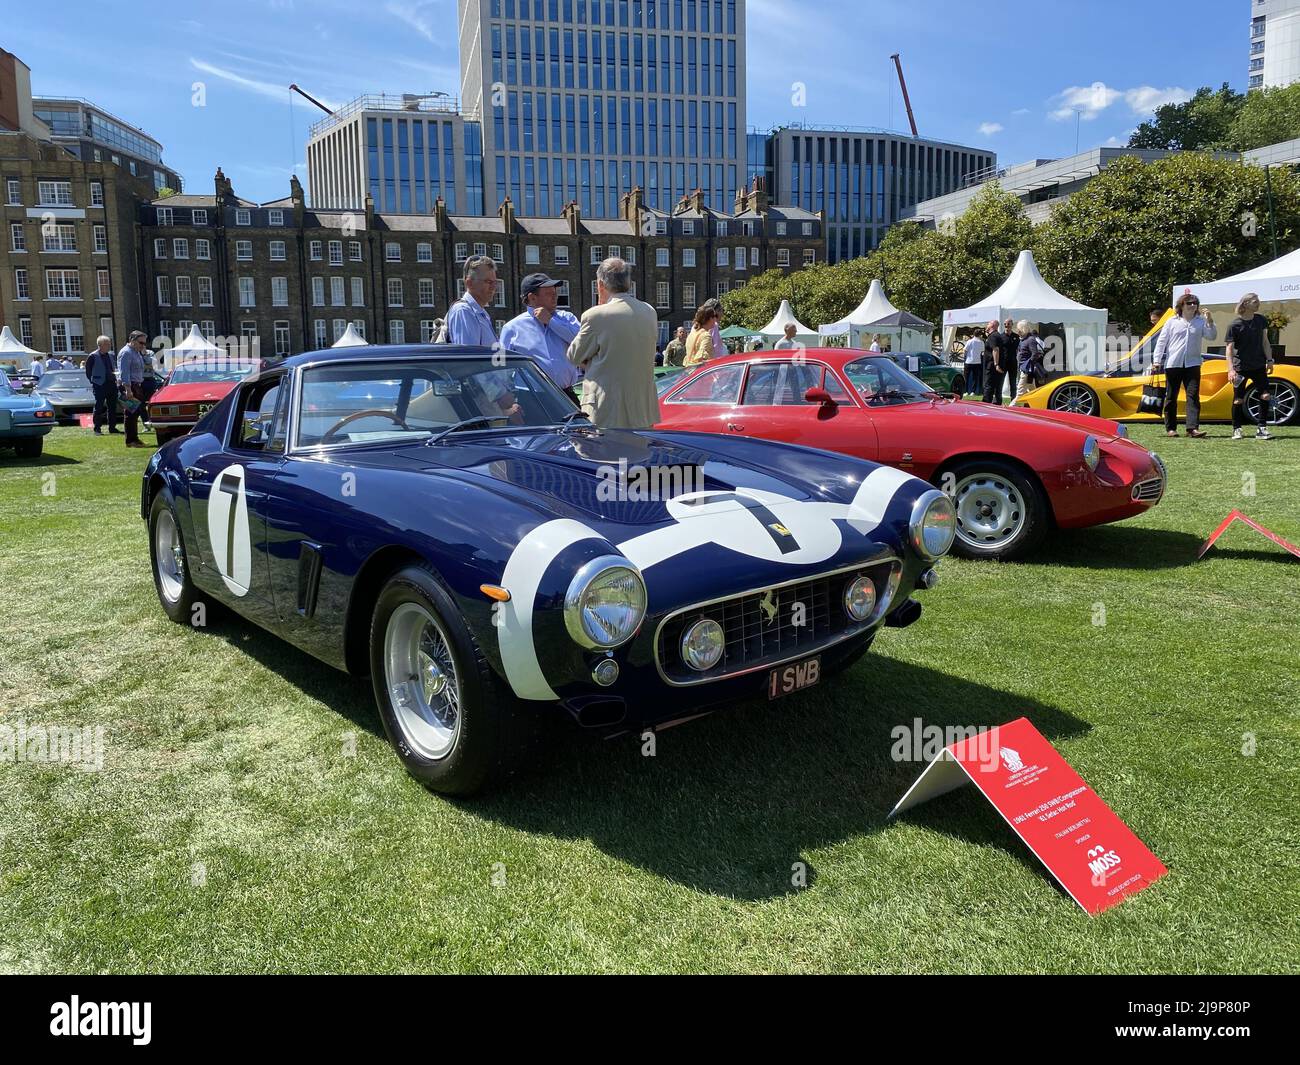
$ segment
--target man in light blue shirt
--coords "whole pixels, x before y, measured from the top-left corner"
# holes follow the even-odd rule
[[[521,294],[527,309],[503,327],[500,340],[502,348],[529,355],[561,389],[571,389],[577,381],[578,370],[568,359],[566,351],[581,327],[578,318],[568,311],[557,309],[559,282],[542,273],[532,273],[523,278]]]
[[[497,274],[494,260],[486,256],[472,256],[464,264],[463,277],[466,293],[449,308],[445,323],[447,342],[454,345],[494,346],[497,342],[492,320],[486,308],[495,298],[497,286]]]

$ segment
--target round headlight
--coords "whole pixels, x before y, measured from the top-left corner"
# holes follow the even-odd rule
[[[1095,436],[1089,435],[1085,440],[1083,446],[1083,460],[1090,470],[1095,471],[1100,461],[1101,454],[1099,444]]]
[[[863,622],[870,618],[876,605],[876,590],[874,582],[868,576],[859,576],[848,584],[844,594],[844,608],[848,617],[857,622]]]
[[[909,525],[909,529],[912,546],[924,560],[933,560],[945,554],[951,546],[956,532],[956,513],[953,503],[945,493],[932,489],[920,496],[914,504]]]
[[[722,627],[717,621],[711,618],[704,618],[690,625],[683,634],[680,647],[683,660],[692,668],[698,671],[706,671],[716,665],[721,658],[725,647],[725,639]]]
[[[570,635],[579,645],[591,649],[608,649],[617,647],[631,639],[643,620],[647,603],[646,589],[640,574],[627,559],[615,556],[603,556],[585,564],[573,579],[566,594],[564,610],[566,627]]]

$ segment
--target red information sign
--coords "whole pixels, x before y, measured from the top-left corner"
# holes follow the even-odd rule
[[[1165,876],[1167,869],[1109,807],[1089,787],[1027,719],[1022,718],[946,747],[891,811],[890,817],[971,781],[1075,901],[1090,915],[1096,915]]]
[[[1270,540],[1282,547],[1294,556],[1300,557],[1300,548],[1295,547],[1280,536],[1256,522],[1238,510],[1234,509],[1202,545],[1198,552],[1197,559],[1202,558],[1214,544],[1234,522],[1239,521],[1263,535]]]

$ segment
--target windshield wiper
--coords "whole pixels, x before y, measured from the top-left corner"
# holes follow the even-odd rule
[[[426,441],[426,445],[432,445],[439,442],[448,435],[467,428],[478,425],[488,426],[494,420],[508,421],[508,415],[492,416],[478,415],[453,424],[433,435]]]
[[[938,395],[933,392],[928,393],[892,388],[880,392],[874,393],[870,398],[871,401],[910,397],[915,398],[925,398],[931,395]]]

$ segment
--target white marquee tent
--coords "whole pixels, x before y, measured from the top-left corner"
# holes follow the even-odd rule
[[[945,311],[943,322],[945,329],[945,348],[951,348],[951,332],[960,326],[981,325],[993,320],[1025,319],[1042,326],[1059,325],[1064,333],[1065,353],[1065,370],[1070,373],[1093,372],[1104,360],[1104,343],[1108,318],[1107,309],[1087,307],[1057,292],[1043,278],[1030,251],[1024,250],[1004,283],[984,300],[967,308]]]
[[[223,348],[205,338],[197,325],[192,325],[189,334],[177,344],[169,348],[161,347],[154,353],[160,369],[170,369],[181,363],[225,355]]]
[[[795,318],[788,301],[783,299],[776,314],[770,322],[759,331],[774,342],[783,339],[785,334],[785,325],[792,322],[796,327],[795,339],[805,346],[815,346],[819,338],[819,334],[801,323]]]
[[[44,353],[28,347],[12,334],[10,327],[6,325],[0,331],[0,361],[7,363],[27,365],[32,357]]]
[[[863,300],[848,316],[838,322],[819,326],[820,336],[846,337],[848,347],[868,347],[874,335],[891,338],[893,350],[903,352],[930,351],[931,339],[928,323],[902,312],[889,301],[879,280],[874,278]]]
[[[368,346],[368,343],[356,330],[353,323],[349,323],[344,332],[331,346],[332,348],[359,346]]]
[[[1182,293],[1190,288],[1206,306],[1234,306],[1245,293],[1254,291],[1263,303],[1300,300],[1300,248],[1296,250],[1260,267],[1202,285],[1179,285],[1173,291],[1171,305],[1175,303]]]

